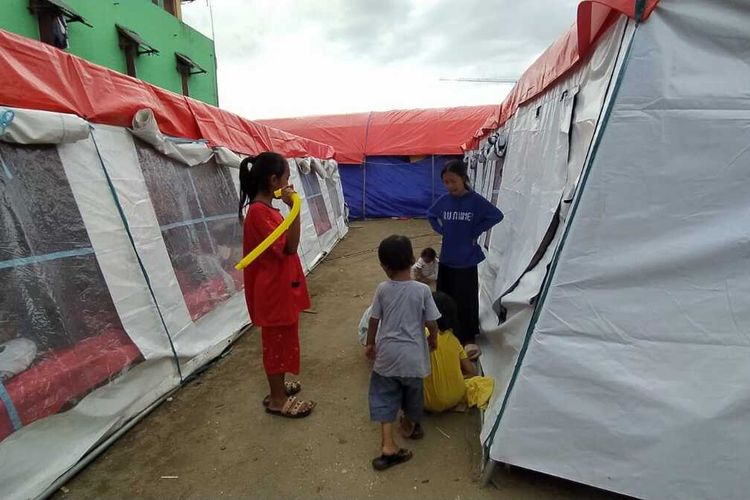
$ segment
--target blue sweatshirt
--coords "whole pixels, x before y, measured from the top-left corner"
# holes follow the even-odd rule
[[[473,191],[469,191],[465,195],[458,197],[448,194],[441,197],[428,211],[428,219],[434,230],[443,236],[442,250],[440,260],[442,264],[456,268],[466,268],[476,266],[485,259],[484,253],[477,242],[477,238],[502,220],[504,216],[501,211],[480,195]]]

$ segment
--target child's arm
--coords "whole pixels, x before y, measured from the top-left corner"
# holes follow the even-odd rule
[[[377,333],[380,320],[375,318],[371,317],[369,321],[368,328],[366,346],[366,356],[370,359],[375,359],[375,338]]]
[[[437,336],[439,333],[437,322],[433,320],[434,321],[426,321],[425,325],[429,332],[428,340],[428,344],[431,351],[437,350]]]
[[[297,253],[298,248],[300,241],[301,231],[300,214],[294,220],[287,231],[286,236],[286,244],[283,252],[288,255],[292,255]],[[294,193],[294,188],[290,185],[282,190],[282,199],[287,205],[291,207],[291,194]]]
[[[416,281],[422,282],[426,282],[424,281],[425,279],[424,270],[420,263],[418,262],[412,266],[412,279]]]
[[[477,375],[476,369],[474,365],[468,358],[465,358],[460,360],[462,374],[464,375],[464,378],[469,378]]]
[[[487,231],[503,220],[504,214],[500,210],[485,199],[481,197],[478,217],[475,219],[473,231],[474,237],[478,237],[483,233]]]
[[[428,220],[435,232],[441,235],[443,234],[443,230],[442,221],[440,218],[440,210],[438,206],[440,200],[429,209],[427,214]]]

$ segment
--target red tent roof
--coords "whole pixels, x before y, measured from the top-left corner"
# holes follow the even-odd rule
[[[13,107],[50,111],[74,114],[95,123],[129,127],[134,113],[143,108],[152,109],[161,130],[168,135],[192,139],[205,139],[213,146],[225,146],[239,153],[256,154],[266,150],[274,150],[288,157],[312,156],[324,159],[333,157],[333,147],[244,119],[236,115],[193,99],[182,96],[87,61],[40,42],[0,30],[0,65],[3,69],[3,81],[0,87],[0,104]]]
[[[642,0],[643,12],[637,12],[638,0],[582,0],[578,7],[576,23],[561,37],[550,46],[523,74],[502,104],[497,115],[491,117],[473,133],[473,138],[464,145],[464,149],[473,149],[488,132],[497,128],[513,116],[520,105],[536,97],[557,80],[568,73],[591,52],[596,41],[622,14],[634,19],[640,17],[641,21],[646,20],[660,0]]]
[[[443,154],[462,154],[461,145],[483,124],[491,117],[498,114],[500,105],[404,110],[351,114],[260,120],[264,124],[332,145],[336,151],[336,159],[342,163],[361,163],[365,156],[393,156]]]

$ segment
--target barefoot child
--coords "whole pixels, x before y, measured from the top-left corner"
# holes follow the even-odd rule
[[[290,418],[299,418],[308,416],[316,405],[312,402],[299,400],[294,394],[301,390],[300,382],[285,381],[286,373],[299,374],[300,356],[298,329],[300,311],[311,307],[303,270],[297,252],[300,239],[300,220],[298,216],[285,234],[281,237],[244,270],[245,293],[248,309],[253,322],[261,328],[263,361],[271,393],[264,401],[267,413]],[[264,152],[254,158],[245,158],[240,167],[240,184],[241,190],[239,214],[242,221],[243,208],[248,207],[244,223],[243,247],[245,255],[256,247],[282,223],[283,217],[272,205],[274,191],[282,189],[282,201],[291,207],[291,196],[295,191],[289,184],[290,169],[284,157],[274,152]]]
[[[382,426],[382,454],[373,460],[372,465],[378,471],[409,460],[412,456],[411,452],[398,446],[394,437],[394,424],[401,408],[405,415],[400,428],[405,436],[414,439],[419,439],[424,435],[420,425],[424,404],[423,379],[430,374],[429,350],[434,349],[438,329],[436,321],[440,316],[428,286],[411,280],[411,267],[414,263],[413,249],[408,237],[393,235],[380,242],[378,256],[382,267],[389,279],[378,286],[373,301],[367,335],[366,354],[374,363],[369,390],[370,417],[372,421],[380,422]],[[425,337],[424,328],[429,329],[429,337]]]
[[[436,251],[432,248],[428,247],[423,250],[419,259],[412,267],[412,279],[426,284],[432,288],[435,286],[438,278],[438,267],[439,263]]]

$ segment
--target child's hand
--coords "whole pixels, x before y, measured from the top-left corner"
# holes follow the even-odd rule
[[[368,359],[373,360],[375,359],[376,353],[375,345],[367,345],[365,348],[365,354]]]
[[[434,334],[432,334],[428,336],[428,345],[431,352],[435,351],[437,348],[437,336]]]
[[[287,206],[291,207],[293,204],[292,198],[292,194],[295,193],[294,187],[291,184],[283,188],[282,187],[281,199]]]

